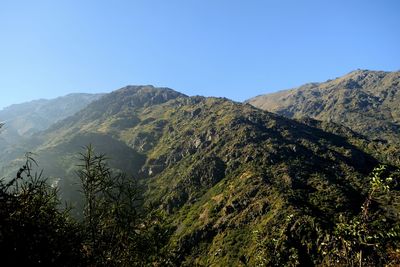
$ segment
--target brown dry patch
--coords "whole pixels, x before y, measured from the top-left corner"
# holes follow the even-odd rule
[[[221,194],[219,194],[217,195],[212,197],[212,201],[213,200],[219,204],[223,199],[223,195],[224,196],[222,192]]]
[[[247,171],[248,172],[244,172],[240,177],[241,180],[245,180],[250,178],[252,175],[252,173]]]
[[[201,214],[199,215],[199,219],[202,220],[206,220],[208,219],[209,209],[210,208],[206,207],[205,208]]]

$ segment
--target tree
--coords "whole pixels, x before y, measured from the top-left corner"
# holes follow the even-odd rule
[[[360,212],[351,218],[347,218],[341,215],[332,233],[327,233],[322,241],[319,245],[320,251],[324,256],[324,262],[329,264],[344,264],[350,266],[356,266],[385,265],[392,266],[400,264],[400,220],[399,211],[400,196],[398,190],[393,190],[400,179],[399,170],[390,171],[387,166],[381,165],[373,170],[370,177],[369,188],[367,192],[365,200],[361,207]]]
[[[48,185],[40,173],[32,173],[32,170],[36,163],[29,152],[26,156],[26,162],[18,171],[15,177],[9,181],[0,180],[0,257],[2,266],[35,266],[40,265],[51,266],[80,266],[83,262],[80,251],[81,238],[78,224],[71,220],[67,209],[60,209],[60,203],[57,194],[57,190]]]
[[[364,193],[365,199],[358,211],[349,211],[345,214],[340,214],[334,219],[332,224],[322,223],[317,216],[310,216],[292,209],[287,216],[283,217],[279,226],[280,231],[276,231],[266,237],[266,232],[258,229],[253,232],[256,245],[256,255],[254,263],[258,266],[297,266],[301,265],[314,266],[400,266],[400,194],[399,190],[400,170],[382,165],[374,169],[368,178]]]
[[[84,244],[84,252],[90,264],[98,266],[141,266],[163,260],[160,254],[155,260],[154,255],[160,253],[160,248],[168,239],[168,228],[163,226],[159,216],[150,215],[146,216],[141,207],[140,191],[137,183],[133,178],[129,178],[120,173],[113,173],[107,164],[105,155],[95,153],[93,147],[89,145],[84,153],[80,153],[81,159],[80,169],[78,173],[84,198],[84,207],[83,226],[85,239]]]
[[[150,265],[155,266],[168,264],[166,253],[162,249],[169,239],[170,232],[159,215],[155,213],[146,213],[141,206],[140,191],[135,179],[129,178],[121,173],[114,174],[107,165],[105,155],[96,155],[92,146],[88,146],[85,152],[81,154],[81,163],[77,173],[80,180],[85,203],[82,221],[78,221],[71,215],[70,208],[61,208],[57,188],[50,186],[40,173],[34,172],[34,168],[38,166],[31,153],[27,153],[25,163],[17,172],[15,177],[10,180],[0,179],[0,261],[2,266],[141,266]]]

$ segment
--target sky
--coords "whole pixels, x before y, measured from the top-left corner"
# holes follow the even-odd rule
[[[299,86],[308,82],[320,82],[343,75],[356,69],[395,71],[400,70],[400,0],[220,0],[56,0],[25,0],[0,0],[0,108],[13,104],[41,98],[52,98],[75,92],[109,92],[127,85],[148,85],[168,87],[189,95],[221,96],[240,101],[261,94]]]

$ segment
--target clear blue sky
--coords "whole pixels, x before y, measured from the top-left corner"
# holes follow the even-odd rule
[[[158,86],[166,86],[190,95],[223,96],[240,101],[256,95],[296,86],[313,81],[322,81],[342,75],[356,68],[393,71],[400,69],[400,1],[396,0],[302,0],[143,0],[139,1],[99,0],[56,0],[40,1],[0,0],[0,107],[39,98],[51,98],[73,92],[108,92],[129,84],[152,84]]]

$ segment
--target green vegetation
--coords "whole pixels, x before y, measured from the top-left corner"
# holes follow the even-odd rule
[[[114,175],[106,164],[104,155],[95,155],[92,147],[88,147],[86,152],[81,154],[82,158],[79,173],[84,202],[84,215],[83,220],[76,220],[71,214],[71,208],[65,209],[60,209],[60,203],[56,189],[52,187],[39,175],[32,173],[35,162],[31,155],[27,154],[26,163],[18,172],[15,178],[6,183],[3,179],[0,185],[0,248],[2,256],[2,266],[132,266],[163,265],[169,262],[164,250],[169,234],[169,229],[162,224],[162,217],[153,213],[146,214],[140,207],[138,186],[130,179],[121,174]]]
[[[56,190],[48,185],[41,175],[32,174],[32,166],[36,162],[27,154],[26,163],[20,169],[15,177],[9,182],[2,180],[0,186],[0,242],[1,260],[3,266],[82,266],[84,262],[84,258],[80,254],[80,244],[82,237],[82,233],[78,224],[70,219],[67,210],[58,209],[59,203]]]
[[[0,247],[3,254],[2,261],[5,266],[145,266],[208,265],[215,263],[228,266],[235,262],[240,265],[259,266],[296,266],[300,265],[315,266],[397,266],[400,262],[400,223],[399,216],[400,194],[396,189],[400,180],[400,169],[390,169],[383,165],[374,169],[369,178],[369,184],[362,204],[357,213],[336,213],[333,223],[328,223],[321,218],[306,214],[302,210],[290,208],[283,210],[282,200],[275,202],[274,207],[270,207],[270,214],[255,227],[251,222],[237,226],[218,233],[209,226],[202,227],[202,234],[189,234],[191,239],[176,240],[171,234],[172,229],[169,223],[149,210],[145,211],[141,208],[141,200],[137,183],[121,174],[113,174],[107,166],[104,155],[95,154],[90,145],[85,152],[81,154],[80,177],[84,199],[84,215],[82,220],[75,220],[70,214],[70,209],[61,209],[56,190],[48,185],[41,175],[32,174],[33,167],[36,163],[28,153],[25,165],[19,170],[15,178],[6,183],[2,180],[0,194]],[[212,198],[214,205],[201,204],[204,210],[199,219],[204,220],[217,214],[221,208],[219,204],[223,199],[220,189],[211,194],[218,194]],[[198,218],[193,209],[185,212],[187,227],[200,227],[193,225]],[[182,254],[194,249],[191,242],[196,242],[196,253],[208,255],[204,258],[182,258]],[[208,235],[214,236],[212,249],[203,238]],[[273,222],[273,216],[279,217],[279,222]],[[251,247],[252,254],[248,253],[247,246]],[[232,213],[225,208],[224,213]],[[232,205],[236,202],[228,201]]]
[[[292,118],[308,117],[322,121],[335,123],[346,126],[356,132],[380,143],[385,144],[397,144],[397,150],[400,143],[400,89],[399,85],[400,76],[400,72],[388,72],[378,71],[358,70],[341,77],[321,83],[309,83],[298,88],[260,96],[250,99],[247,102],[259,108],[273,112]]]
[[[257,248],[256,265],[261,266],[295,266],[300,264],[328,266],[396,266],[400,263],[399,252],[400,233],[399,208],[400,194],[395,188],[400,180],[400,174],[399,170],[388,172],[386,166],[382,165],[374,170],[369,178],[370,185],[366,193],[364,202],[356,214],[346,214],[340,213],[336,215],[336,222],[332,225],[327,225],[317,218],[294,212],[283,218],[281,230],[270,236],[266,237],[265,232],[256,230],[252,233],[258,244]],[[299,250],[298,247],[303,247],[303,251]]]
[[[90,145],[82,155],[80,169],[78,173],[81,182],[84,199],[84,207],[82,229],[85,234],[82,245],[84,254],[88,261],[89,265],[100,266],[143,266],[147,264],[162,263],[166,261],[162,256],[161,251],[162,246],[165,242],[167,230],[156,217],[145,218],[143,210],[140,210],[140,193],[134,179],[129,178],[122,174],[113,175],[106,163],[104,155],[96,155]],[[157,256],[157,261],[153,256]]]
[[[157,266],[277,266],[360,265],[396,265],[398,260],[398,178],[396,150],[394,146],[373,141],[339,124],[306,119],[293,120],[243,104],[221,98],[187,97],[170,89],[147,86],[125,87],[104,96],[76,114],[52,126],[35,139],[33,147],[37,160],[49,176],[49,184],[58,185],[61,200],[67,200],[77,207],[64,216],[76,229],[78,246],[77,262],[93,266],[123,266],[152,264]],[[77,166],[76,152],[90,142],[99,154],[93,153],[92,148],[80,155],[82,166]],[[5,169],[14,170],[25,161],[16,159]],[[374,169],[383,163],[387,165],[386,169]],[[81,189],[75,184],[84,184]],[[106,164],[104,154],[109,157]]]
[[[2,152],[0,155],[0,166],[4,166],[4,164],[18,156],[23,155],[26,151],[30,151],[40,141],[40,137],[36,134],[46,129],[56,122],[66,118],[81,110],[94,101],[100,98],[103,94],[71,94],[64,96],[49,100],[43,99],[33,101],[20,104],[15,104],[0,110],[0,121],[8,123],[2,130],[0,137],[0,148]]]

